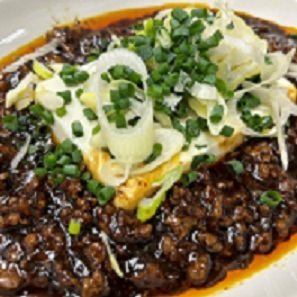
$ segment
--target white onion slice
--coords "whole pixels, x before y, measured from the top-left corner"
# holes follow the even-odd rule
[[[292,115],[297,116],[297,105],[291,101],[288,95],[288,88],[281,82],[277,82],[269,88],[263,87],[253,91],[252,93],[260,98],[263,104],[271,107],[272,111],[272,116],[276,125],[274,131],[275,131],[274,136],[277,136],[283,169],[287,171],[288,165],[288,154],[286,142],[285,126],[291,114]]]
[[[58,108],[62,107],[64,103],[64,101],[61,97],[57,95],[57,92],[61,92],[66,90],[66,87],[60,76],[56,74],[51,78],[47,80],[41,81],[37,86],[35,92],[36,102],[40,103],[42,106],[51,111],[55,111]]]
[[[155,143],[160,143],[162,146],[162,151],[161,155],[152,162],[142,167],[133,170],[131,175],[137,175],[152,171],[153,170],[162,164],[168,161],[175,155],[181,151],[183,146],[185,143],[185,139],[181,133],[174,129],[170,129],[160,128],[161,129],[156,129],[155,134]]]
[[[128,178],[130,174],[131,165],[127,164],[122,164],[118,163],[114,160],[107,160],[109,161],[105,161],[101,167],[100,172],[100,180],[106,185],[116,187],[124,183]]]
[[[198,99],[203,100],[217,100],[218,96],[217,88],[208,84],[195,82],[195,83],[191,89],[190,92],[192,96]]]
[[[148,97],[144,103],[144,113],[142,117],[135,126],[123,129],[118,129],[109,123],[103,108],[104,99],[101,95],[101,90],[106,88],[107,82],[101,79],[100,78],[98,92],[99,96],[98,105],[98,113],[102,131],[108,147],[110,151],[117,161],[124,164],[133,164],[141,162],[151,153],[154,140],[153,117],[153,105],[151,100]],[[116,49],[101,55],[98,60],[99,77],[101,78],[101,74],[108,71],[112,66],[121,65],[127,66],[142,76],[145,94],[147,89],[146,82],[148,75],[146,67],[144,63],[140,57],[134,53],[126,49]]]
[[[6,108],[10,108],[11,106],[16,105],[21,101],[25,100],[29,102],[29,103],[33,101],[34,99],[33,83],[34,83],[38,80],[36,76],[31,72],[29,72],[20,82],[17,86],[17,87],[9,91],[6,95],[6,99],[5,104],[6,104]]]
[[[262,67],[262,71],[261,76],[262,80],[260,83],[256,84],[249,82],[243,83],[244,89],[240,90],[235,93],[235,98],[239,98],[245,94],[245,93],[250,92],[257,89],[263,87],[261,86],[267,85],[273,83],[277,81],[288,73],[291,63],[292,59],[295,54],[295,49],[292,49],[288,54],[284,54],[280,52],[271,53],[267,56],[270,58],[272,64],[271,65],[263,63]]]

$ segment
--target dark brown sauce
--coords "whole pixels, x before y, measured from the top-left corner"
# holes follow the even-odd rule
[[[194,289],[178,295],[179,297],[206,296],[210,296],[219,291],[227,289],[242,281],[274,263],[296,248],[297,244],[297,235],[294,235],[287,241],[278,244],[274,251],[266,255],[255,255],[254,259],[248,268],[243,270],[236,270],[229,272],[224,281],[220,282],[213,287],[199,290]],[[97,30],[105,27],[122,20],[140,18],[150,15],[161,9],[170,8],[176,6],[188,6],[188,4],[170,4],[162,6],[138,9],[132,9],[113,12],[83,20],[80,23],[82,27],[93,30]],[[25,54],[32,52],[46,42],[46,37],[41,37],[12,53],[0,61],[0,70],[14,61],[19,57]],[[297,33],[297,30],[293,28],[280,28],[288,33],[293,34]]]

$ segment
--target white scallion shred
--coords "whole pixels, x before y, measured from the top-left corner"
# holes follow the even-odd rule
[[[107,235],[105,232],[101,231],[100,236],[102,240],[106,247],[109,258],[110,263],[112,268],[119,277],[122,278],[124,277],[124,274],[120,267],[118,262],[114,254],[111,249],[108,236]]]
[[[23,56],[15,62],[4,68],[3,73],[8,73],[17,71],[18,68],[23,65],[30,61],[42,56],[43,56],[55,50],[57,47],[59,43],[58,40],[54,39],[52,41],[34,51],[34,52]]]
[[[11,171],[12,170],[18,169],[17,168],[19,164],[23,159],[26,155],[28,151],[31,140],[31,136],[27,134],[25,142],[17,153],[16,155],[11,162],[10,167]]]

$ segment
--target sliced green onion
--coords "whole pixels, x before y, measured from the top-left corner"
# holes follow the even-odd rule
[[[273,65],[273,63],[270,57],[266,55],[264,59],[264,60],[267,65]]]
[[[68,231],[70,235],[79,235],[81,230],[81,224],[78,220],[72,219],[71,219],[68,227]]]
[[[172,13],[172,17],[180,22],[182,22],[189,17],[188,13],[184,10],[180,8],[175,8],[174,10],[173,8],[171,15]]]
[[[234,132],[234,128],[230,126],[226,125],[225,125],[222,130],[221,129],[220,135],[227,137],[231,137],[232,136]]]
[[[98,119],[98,118],[95,112],[90,108],[85,108],[83,111],[84,115],[89,121],[93,121]]]
[[[153,145],[153,150],[151,154],[151,155],[143,162],[147,164],[152,162],[156,159],[162,154],[162,150],[163,150],[162,144],[158,143],[157,143]]]
[[[260,99],[256,96],[249,93],[246,93],[237,103],[237,110],[243,112],[243,111],[247,111],[255,108],[259,106],[261,103]]]
[[[210,117],[210,121],[215,124],[219,123],[222,119],[224,114],[224,106],[218,104],[214,106],[211,112]]]
[[[95,135],[99,133],[101,129],[101,127],[98,123],[98,125],[94,127],[92,131],[92,135]]]
[[[40,167],[41,168],[36,168],[34,171],[34,172],[36,176],[41,178],[45,176],[46,176],[47,172],[48,171],[44,168]]]
[[[91,178],[92,177],[90,172],[87,171],[83,173],[81,177],[82,180],[85,181],[89,181]]]
[[[71,158],[69,156],[65,155],[64,155],[60,157],[57,162],[59,165],[63,165],[70,164],[71,162]]]
[[[235,174],[239,175],[243,173],[244,171],[244,167],[243,163],[237,160],[232,160],[226,163],[229,165],[230,165]]]
[[[102,188],[102,185],[96,180],[92,179],[87,182],[87,187],[88,191],[89,191],[96,196],[99,196],[99,193]]]
[[[33,63],[33,70],[40,78],[45,79],[43,80],[49,79],[53,76],[53,72],[43,64],[40,62],[36,60],[34,60]]]
[[[108,201],[114,197],[116,193],[115,189],[112,187],[104,187],[99,191],[98,200],[100,205],[104,205],[108,203]]]
[[[73,164],[66,164],[68,165],[64,165],[62,170],[65,175],[71,177],[78,178],[80,175],[80,170],[78,166]]]
[[[203,154],[201,155],[195,156],[192,161],[191,165],[191,169],[194,170],[198,168],[204,164],[210,164],[214,162],[215,162],[216,158],[214,155]]]
[[[47,155],[44,158],[44,164],[45,168],[52,169],[56,166],[57,162],[57,156],[53,153],[51,153]]]
[[[65,104],[70,104],[72,100],[72,98],[71,91],[67,90],[65,91],[57,92],[57,95],[61,97],[64,101]]]
[[[70,154],[68,153],[72,153],[74,145],[73,144],[70,139],[67,139],[63,141],[60,146],[64,152]]]
[[[2,120],[3,122],[3,126],[4,128],[9,130],[13,132],[16,132],[18,130],[19,126],[19,124],[18,119],[16,115],[9,114],[9,115],[4,116]]]
[[[84,134],[82,124],[81,125],[80,121],[76,120],[78,121],[74,121],[71,126],[72,126],[72,132],[75,137],[82,137]]]
[[[283,198],[281,194],[277,191],[270,190],[268,191],[263,193],[260,198],[260,202],[263,204],[267,205],[272,208],[274,208],[278,206],[283,200]]]
[[[78,99],[80,98],[84,91],[82,90],[84,89],[80,89],[76,90],[75,94]]]
[[[63,106],[61,107],[57,109],[56,108],[56,113],[58,117],[62,118],[63,117],[67,114],[67,110],[66,110],[65,106]]]
[[[72,153],[72,160],[74,163],[79,164],[82,162],[83,158],[83,156],[80,150],[79,149],[75,149]]]
[[[194,171],[189,171],[191,172],[185,173],[182,177],[181,181],[183,184],[183,186],[187,187],[193,183],[193,182],[197,180],[198,174],[198,173]]]

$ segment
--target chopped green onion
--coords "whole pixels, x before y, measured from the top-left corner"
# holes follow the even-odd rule
[[[85,108],[83,111],[84,115],[89,121],[93,121],[98,119],[98,118],[95,112],[90,108]]]
[[[186,122],[186,126],[185,133],[187,141],[189,141],[190,142],[192,138],[195,138],[199,136],[200,135],[201,125],[198,119],[198,118],[194,119],[188,119]]]
[[[233,30],[235,28],[234,23],[232,20],[226,27],[228,30]]]
[[[218,29],[214,34],[207,39],[205,40],[201,40],[198,47],[201,50],[207,50],[211,48],[217,47],[222,39],[223,39],[223,35]]]
[[[270,57],[266,55],[264,59],[265,63],[265,64],[269,65],[273,65],[273,63]]]
[[[82,137],[84,134],[82,124],[81,125],[80,121],[77,120],[73,122],[72,125],[72,132],[75,137]]]
[[[234,132],[234,128],[230,126],[226,125],[225,125],[222,130],[221,129],[220,135],[227,137],[231,137],[232,136]]]
[[[47,172],[48,171],[44,168],[36,168],[34,171],[34,172],[36,176],[41,178],[45,176],[46,176]]]
[[[54,123],[54,117],[52,113],[53,112],[47,111],[49,110],[44,110],[43,114],[42,115],[43,120],[44,120],[47,125],[53,125]]]
[[[81,179],[84,181],[87,181],[91,179],[91,173],[87,171],[85,172],[81,175]]]
[[[243,111],[247,111],[255,108],[258,107],[261,103],[260,99],[254,95],[250,94],[251,93],[246,93],[237,103],[237,110],[243,112]]]
[[[83,158],[83,156],[80,150],[79,149],[75,149],[72,153],[72,160],[74,163],[79,164],[82,162]]]
[[[224,114],[224,107],[221,105],[218,104],[214,106],[211,112],[210,117],[210,121],[215,124],[219,123],[222,119]]]
[[[189,17],[188,13],[184,10],[180,8],[176,8],[172,10],[172,14],[171,12],[173,18],[179,20],[177,21],[182,22]]]
[[[67,64],[64,64],[63,67],[62,71],[60,72],[60,76],[61,78],[67,86],[75,86],[79,84],[83,83],[89,79],[89,74],[85,71],[78,70],[75,66]]]
[[[66,155],[63,155],[58,159],[57,164],[62,165],[70,164],[71,163],[71,159],[70,157]]]
[[[244,111],[242,114],[241,118],[246,125],[250,128],[257,132],[261,133],[267,129],[271,129],[274,125],[273,121],[271,116],[263,116],[263,117],[257,114],[254,114],[254,115],[249,111]]]
[[[53,153],[51,153],[47,155],[44,158],[44,164],[45,168],[52,169],[56,166],[57,162],[57,156]]]
[[[233,91],[228,89],[227,84],[222,80],[218,78],[216,80],[216,87],[218,91],[222,94],[224,98],[229,99],[233,98],[234,94],[234,92]]]
[[[153,150],[151,154],[151,155],[143,162],[147,164],[152,162],[156,159],[162,154],[162,150],[163,150],[162,144],[158,143],[155,143],[153,146]]]
[[[18,130],[19,126],[19,124],[18,119],[16,115],[9,114],[9,115],[4,116],[2,120],[3,122],[3,126],[4,128],[9,130],[13,132],[16,132]]]
[[[152,47],[148,45],[143,45],[139,47],[137,47],[137,51],[136,51],[139,56],[145,61],[149,60],[152,57],[153,53]]]
[[[82,83],[88,80],[89,76],[89,74],[85,71],[77,71],[76,73],[75,71],[74,78],[78,83]]]
[[[119,86],[119,92],[120,96],[126,98],[133,97],[135,94],[135,90],[134,86],[130,83],[120,83]]]
[[[184,187],[188,187],[190,185],[195,181],[197,180],[198,174],[198,173],[194,171],[189,171],[191,172],[185,173],[182,177],[181,182],[182,182]]]
[[[68,227],[68,231],[70,235],[79,235],[81,231],[81,223],[78,221],[74,219],[71,219]]]
[[[111,199],[115,196],[116,192],[114,188],[112,187],[104,187],[99,191],[98,200],[100,205],[105,205]]]
[[[66,110],[65,106],[63,106],[61,107],[57,109],[56,108],[56,113],[58,117],[62,118],[63,117],[67,114],[67,110]]]
[[[80,89],[76,90],[75,94],[78,99],[80,98],[84,91],[82,90],[84,89]]]
[[[198,21],[194,21],[191,25],[189,31],[190,29],[190,35],[193,35],[200,34],[204,31],[205,27],[201,20],[196,20]]]
[[[206,18],[208,16],[208,12],[206,8],[201,8],[203,9],[193,9],[191,12],[191,16],[193,17],[202,18]]]
[[[263,193],[260,198],[260,202],[263,204],[267,205],[272,208],[274,208],[278,206],[283,200],[283,198],[281,194],[277,191],[270,190],[268,191]]]
[[[111,81],[109,76],[108,73],[105,72],[101,74],[101,79],[107,82],[110,82]]]
[[[62,100],[63,98],[65,104],[70,104],[72,100],[72,98],[71,91],[67,90],[65,91],[57,92],[57,95],[61,97],[62,97]]]
[[[96,180],[92,179],[87,182],[87,187],[88,191],[95,195],[97,198],[99,195],[99,193],[102,188],[102,185]]]
[[[202,154],[203,155],[198,155],[193,158],[191,165],[191,169],[194,170],[198,168],[204,164],[210,164],[214,162],[215,162],[216,158],[214,155]]]
[[[73,144],[70,139],[67,139],[63,141],[60,146],[65,153],[72,153],[73,149]]]
[[[244,172],[244,168],[243,163],[237,160],[232,160],[226,163],[229,165],[230,165],[235,174],[239,175],[243,173]]]
[[[56,187],[57,186],[61,184],[65,181],[65,175],[60,173],[58,173],[54,176],[53,180]]]
[[[45,108],[41,105],[39,104],[35,104],[31,106],[30,107],[30,112],[37,117],[40,117],[47,125],[51,125],[54,124],[54,118],[53,114],[49,111],[44,109]]]
[[[101,129],[101,127],[98,123],[98,125],[94,127],[92,131],[92,135],[95,135],[99,133]]]
[[[65,175],[71,177],[78,178],[80,175],[80,170],[78,166],[73,164],[68,164],[64,165],[62,170]]]

